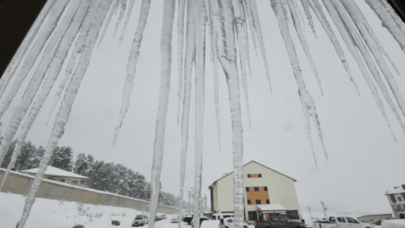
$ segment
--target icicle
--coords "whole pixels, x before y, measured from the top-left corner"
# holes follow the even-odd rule
[[[102,42],[104,39],[105,34],[108,28],[111,21],[113,15],[118,5],[118,1],[120,0],[113,0],[113,2],[110,7],[107,19],[104,24],[104,26],[102,34],[97,47],[99,47]]]
[[[400,124],[402,129],[405,131],[405,127],[403,123],[400,115],[395,105],[392,100],[384,83],[380,77],[378,70],[374,64],[374,62],[368,51],[368,49],[361,38],[349,17],[347,14],[345,9],[341,2],[332,2],[336,9],[339,14],[340,18],[344,21],[345,25],[357,46],[368,66],[375,80],[381,91],[392,111],[395,114],[396,118]]]
[[[1,98],[11,79],[17,70],[19,64],[22,60],[26,53],[29,47],[33,42],[39,31],[44,21],[50,12],[54,5],[55,1],[47,1],[40,13],[34,22],[34,23],[27,34],[22,43],[18,49],[12,60],[6,69],[5,73],[3,75],[0,80],[0,98]]]
[[[35,197],[41,183],[42,178],[48,166],[54,151],[60,138],[63,135],[65,126],[68,120],[72,106],[85,73],[89,64],[91,57],[103,19],[104,19],[112,0],[103,0],[101,1],[92,1],[89,14],[86,16],[83,27],[86,28],[84,32],[88,33],[88,36],[86,40],[84,54],[82,55],[74,74],[72,80],[68,86],[66,93],[61,105],[61,108],[56,118],[55,124],[44,155],[42,159],[36,176],[25,202],[24,210],[18,228],[24,228],[27,219],[28,219],[31,208],[35,200]]]
[[[184,0],[179,0],[178,4],[178,8],[177,29],[178,30],[177,37],[178,48],[177,50],[178,62],[178,114],[177,123],[179,123],[180,116],[182,95],[183,77],[183,72],[184,46],[183,42],[184,38],[184,21],[185,9],[186,1]],[[179,225],[180,227],[180,222]]]
[[[146,23],[148,17],[151,0],[143,0],[142,3],[141,10],[139,18],[138,25],[132,45],[127,67],[127,75],[124,87],[123,95],[120,110],[119,116],[119,120],[116,126],[115,131],[113,142],[113,145],[115,145],[118,136],[123,122],[129,106],[132,90],[136,72],[136,68],[140,50],[140,46],[142,41],[143,33]]]
[[[324,4],[332,18],[341,35],[358,66],[369,88],[372,93],[377,104],[387,124],[392,131],[383,103],[373,82],[361,57],[356,48],[353,38],[356,34],[350,34],[342,19],[334,7],[330,0],[323,0]],[[360,40],[358,34],[356,40]],[[363,48],[360,45],[359,48]]]
[[[321,6],[318,1],[314,0],[307,0],[310,6],[317,16],[332,43],[335,49],[337,54],[341,60],[342,63],[346,71],[356,90],[359,95],[360,95],[360,93],[352,75],[349,64],[347,62],[345,55],[333,30],[326,18],[325,14],[324,14]]]
[[[239,59],[241,67],[241,74],[242,82],[244,93],[244,97],[248,118],[249,124],[249,128],[251,127],[250,114],[249,99],[247,83],[246,55],[244,43],[243,32],[243,23],[244,23],[242,7],[239,0],[232,0],[233,7],[235,20],[236,33],[238,45],[239,55]]]
[[[214,97],[215,111],[217,130],[219,151],[221,151],[221,141],[220,118],[220,114],[219,107],[220,109],[219,100],[219,86],[218,65],[218,58],[216,45],[215,43],[218,38],[216,32],[219,28],[217,23],[213,23],[212,21],[212,17],[218,15],[219,15],[218,8],[218,7],[211,9],[211,4],[209,4],[209,10],[210,14],[208,16],[210,17],[211,25],[210,23],[211,29],[210,28],[211,35],[210,33],[211,43],[211,51],[213,55],[214,85]]]
[[[295,6],[293,4],[291,1],[287,1],[291,14],[293,23],[294,25],[304,51],[310,63],[313,72],[314,72],[318,85],[320,91],[323,96],[323,91],[322,86],[317,69],[309,49],[305,36],[301,27],[300,21],[299,21]]]
[[[80,27],[89,7],[91,0],[84,0],[81,5],[75,16],[60,44],[50,65],[46,80],[44,84],[41,92],[33,106],[28,116],[26,119],[20,134],[18,141],[12,154],[12,161],[15,162],[20,151],[19,151],[25,140],[40,110],[53,86],[59,74],[62,67],[63,62],[67,55],[70,47],[72,45],[73,41],[80,29]],[[11,161],[4,176],[2,183],[3,184],[8,175],[11,168],[14,164]],[[76,8],[72,7],[72,11]],[[29,85],[33,87],[32,83]],[[70,15],[67,13],[67,17]],[[1,184],[0,190],[2,186]]]
[[[317,37],[314,24],[311,13],[309,9],[308,3],[307,1],[309,0],[301,0],[302,5],[304,9],[306,16],[309,22],[309,24],[315,36],[316,37]]]
[[[195,25],[194,21],[195,7],[194,8],[195,2],[193,1],[187,1],[187,24],[186,47],[186,55],[184,65],[184,91],[182,115],[181,129],[182,141],[180,167],[180,186],[179,199],[182,200],[184,192],[184,185],[186,164],[187,152],[189,128],[190,105],[191,101],[192,73],[193,62],[195,54]],[[179,219],[181,219],[180,215],[181,211],[179,211]],[[181,222],[178,225],[179,228],[181,227]]]
[[[115,36],[115,35],[124,15],[126,8],[126,0],[120,0],[120,1],[119,5],[121,6],[120,9],[119,17],[118,18],[115,29],[114,34],[114,38]]]
[[[160,187],[160,179],[163,160],[163,154],[165,133],[165,129],[170,89],[171,65],[172,60],[171,59],[172,54],[171,47],[173,25],[175,10],[175,0],[164,0],[163,18],[161,36],[161,81],[158,105],[154,146],[154,151],[153,162],[151,172],[151,192],[150,207],[148,227],[150,228],[154,228]]]
[[[72,4],[67,11],[65,16],[59,26],[56,28],[55,33],[51,38],[48,45],[45,50],[40,62],[20,102],[18,107],[13,116],[3,138],[0,149],[0,165],[3,160],[14,137],[19,127],[21,122],[33,100],[34,97],[38,90],[46,72],[50,70],[58,69],[58,66],[50,66],[51,62],[58,64],[54,62],[60,61],[59,69],[63,62],[64,58],[58,58],[64,55],[59,53],[64,52],[67,54],[69,48],[64,47],[65,44],[70,45],[66,41],[69,34],[66,34],[68,27],[72,25],[73,18],[76,14],[80,6],[80,2],[79,4]],[[3,105],[1,110],[3,114],[7,107]],[[59,45],[61,50],[57,53],[56,52]]]
[[[57,23],[65,8],[70,1],[68,0],[60,0],[51,11],[45,23],[42,27],[43,28],[39,34],[38,34],[37,38],[32,47],[26,58],[24,63],[11,88],[8,94],[3,102],[0,107],[0,119],[8,108],[11,102],[18,91],[22,83],[33,66],[41,51],[47,41],[56,27]]]
[[[252,11],[251,0],[243,0],[245,4],[246,12],[248,19],[249,27],[251,32],[253,44],[254,44],[254,48],[257,56],[257,43],[256,45],[257,40],[255,28],[253,15]]]
[[[378,44],[375,41],[372,35],[368,29],[369,25],[355,2],[349,2],[345,0],[342,0],[342,3],[351,17],[353,21],[359,30],[359,31],[369,48],[376,60],[376,61],[384,75],[394,95],[403,114],[405,115],[405,103],[402,96],[400,91],[384,59],[379,50]]]
[[[258,41],[260,49],[260,50],[264,64],[265,65],[266,75],[271,93],[272,91],[272,90],[270,78],[269,66],[268,65],[266,52],[264,42],[262,33],[260,23],[256,2],[256,0],[248,0],[246,1],[250,1],[251,11],[252,9],[253,21],[254,25],[256,33],[257,33]]]
[[[132,11],[135,3],[135,0],[128,0],[130,1],[127,14],[126,13],[126,17],[123,29],[121,35],[119,39],[119,45],[120,45],[123,39],[124,35],[125,32],[131,15],[132,15]]]
[[[292,0],[292,1],[294,8],[298,15],[300,22],[304,25],[304,29],[305,27],[304,18],[296,0]],[[289,2],[288,0],[287,3]]]
[[[287,51],[291,64],[298,88],[298,91],[302,105],[302,109],[304,116],[305,124],[309,142],[310,140],[312,150],[314,154],[310,129],[310,117],[312,117],[317,130],[318,134],[321,144],[323,150],[326,158],[328,158],[324,145],[323,140],[323,135],[321,130],[320,125],[316,111],[315,104],[311,96],[307,90],[304,82],[297,54],[295,50],[294,44],[288,27],[282,7],[282,3],[278,0],[271,0],[271,4],[274,11],[278,20],[280,30],[284,40]]]
[[[196,7],[194,16],[196,17],[195,22],[196,55],[195,58],[195,119],[194,162],[194,201],[193,220],[194,228],[200,228],[200,203],[202,184],[202,168],[203,158],[204,128],[205,96],[205,66],[206,24],[206,8],[205,1],[197,1],[194,7]]]
[[[232,129],[233,154],[234,174],[234,208],[235,228],[243,228],[243,217],[244,209],[243,196],[244,192],[243,175],[243,131],[241,115],[240,98],[239,84],[237,75],[236,56],[236,47],[234,35],[233,24],[234,20],[232,10],[232,5],[230,0],[209,0],[210,8],[213,13],[211,13],[211,21],[215,24],[214,27],[219,29],[215,30],[216,44],[217,55],[226,76],[228,87],[231,111]]]
[[[392,12],[392,9],[387,2],[382,0],[372,1],[366,0],[366,2],[375,12],[382,22],[382,26],[385,27],[399,44],[405,53],[405,26],[403,22],[399,20],[398,16]],[[381,53],[388,59],[394,68],[398,75],[399,72],[395,65],[388,54],[386,53],[378,39],[376,37],[371,27],[366,24],[370,33],[374,38],[378,45]]]

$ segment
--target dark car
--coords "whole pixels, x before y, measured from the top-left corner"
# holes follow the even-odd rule
[[[184,216],[182,221],[188,223],[186,224],[191,225],[192,219],[193,219],[193,215],[189,215],[188,214],[184,215]]]
[[[116,220],[112,220],[111,224],[114,225],[119,226],[120,225],[120,221]]]
[[[306,226],[304,223],[294,222],[283,216],[272,216],[266,221],[259,221],[255,227],[256,228],[305,228]]]

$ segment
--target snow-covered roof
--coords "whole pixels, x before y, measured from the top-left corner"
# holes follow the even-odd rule
[[[71,177],[84,179],[88,179],[88,177],[80,175],[70,172],[54,167],[50,166],[49,165],[45,172],[45,175],[57,176],[64,177]],[[23,170],[19,172],[26,173],[35,174],[38,172],[38,168],[32,168],[34,169]]]
[[[262,205],[257,205],[257,208],[263,211],[281,211],[286,210],[286,208],[279,204],[260,204]]]
[[[402,187],[398,187],[392,190],[386,191],[385,195],[386,194],[396,194],[405,193],[405,189],[401,186]]]

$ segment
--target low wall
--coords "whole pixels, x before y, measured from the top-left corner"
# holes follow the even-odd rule
[[[119,207],[132,208],[140,211],[149,210],[149,202],[147,201],[137,199],[91,189],[74,186],[49,180],[43,180],[37,195],[38,198],[72,201],[81,202],[88,204],[102,205]],[[35,178],[28,175],[15,172],[10,172],[4,185],[2,191],[22,195],[27,195]],[[177,209],[173,207],[162,205],[158,205],[157,213],[173,214],[179,213]],[[0,169],[0,181],[3,178],[5,171],[4,169]]]

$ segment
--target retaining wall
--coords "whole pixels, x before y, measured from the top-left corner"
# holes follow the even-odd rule
[[[118,207],[131,208],[142,211],[145,210],[149,211],[149,202],[147,201],[137,199],[114,194],[96,190],[90,189],[49,180],[43,180],[36,197],[41,198],[81,202],[88,204],[112,206]],[[34,177],[16,172],[10,172],[1,192],[6,192],[23,195],[27,195],[34,180]],[[162,205],[158,205],[157,213],[177,214],[178,210],[173,207]],[[4,169],[0,169],[0,181],[3,178],[5,171]]]

